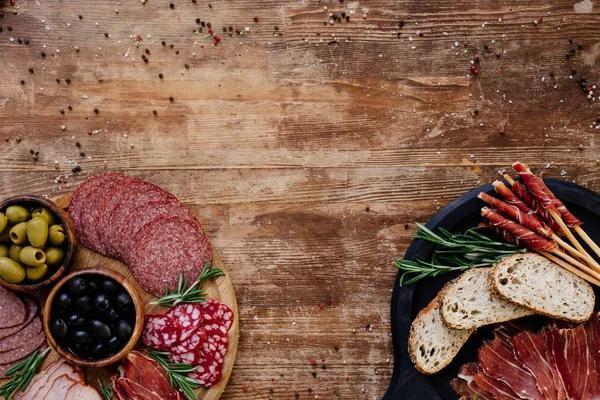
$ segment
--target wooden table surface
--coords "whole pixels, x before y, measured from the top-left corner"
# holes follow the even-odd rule
[[[409,223],[428,220],[437,210],[467,190],[495,179],[517,159],[553,177],[562,177],[600,191],[597,137],[600,132],[600,87],[590,101],[576,80],[585,75],[587,88],[600,81],[600,4],[584,1],[437,0],[290,1],[206,0],[156,0],[87,1],[61,0],[0,0],[0,145],[0,196],[30,193],[54,196],[71,191],[90,174],[117,169],[161,185],[195,209],[232,274],[240,309],[240,345],[236,365],[223,399],[380,399],[387,387],[393,366],[389,308],[395,273],[392,258],[402,255],[410,241]],[[329,12],[341,17],[342,10],[351,20],[329,23]],[[210,22],[219,42],[208,36]]]

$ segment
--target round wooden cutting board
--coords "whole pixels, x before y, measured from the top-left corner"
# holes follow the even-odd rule
[[[238,309],[233,285],[230,275],[215,249],[213,247],[213,267],[219,268],[226,274],[203,282],[203,288],[207,293],[207,298],[213,298],[227,305],[234,312],[234,321],[228,333],[229,347],[224,359],[221,381],[216,385],[208,389],[200,389],[196,392],[201,400],[214,400],[220,397],[226,386],[232,370],[236,356],[239,333]],[[169,308],[148,304],[157,298],[142,289],[135,280],[131,271],[123,262],[92,251],[80,244],[78,251],[70,270],[72,271],[99,266],[112,269],[120,273],[133,283],[145,304],[145,314],[166,313]],[[98,388],[98,379],[105,385],[110,385],[110,377],[117,372],[117,367],[120,363],[102,368],[86,368],[86,380],[88,384]],[[68,194],[53,200],[58,206],[67,209],[72,195]],[[55,351],[51,350],[40,371],[44,369],[48,364],[57,360],[60,356]],[[39,301],[42,307],[49,292],[48,288],[34,295]],[[136,350],[141,350],[145,347],[141,341],[136,345]]]

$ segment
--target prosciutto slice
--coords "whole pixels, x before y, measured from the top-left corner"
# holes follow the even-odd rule
[[[489,377],[504,383],[521,399],[536,400],[544,400],[543,396],[538,389],[536,381],[534,377],[516,358],[511,345],[509,333],[500,331],[496,333],[494,340],[483,345],[478,351],[478,361],[482,371]]]
[[[511,187],[515,195],[531,208],[534,213],[542,220],[547,223],[550,228],[555,232],[561,232],[561,229],[551,216],[547,210],[543,208],[529,192],[526,187],[522,182],[515,182]]]
[[[591,327],[592,323],[583,324],[573,329],[560,329],[554,328],[549,330],[544,334],[547,348],[547,357],[553,371],[553,378],[555,385],[559,391],[566,393],[565,399],[572,400],[600,400],[600,392],[596,364],[596,358],[597,354],[594,342],[594,333],[595,327]]]
[[[464,365],[459,369],[458,378],[451,381],[451,385],[456,392],[462,396],[469,399],[474,400],[521,400],[505,383],[491,378],[482,372],[477,363],[469,363]]]
[[[514,235],[510,233],[505,230],[495,227],[487,223],[483,222],[478,224],[478,228],[481,229],[487,229],[491,230],[503,238],[506,242],[519,246],[520,242]]]
[[[552,368],[546,358],[546,344],[543,336],[529,331],[525,331],[514,336],[511,341],[515,357],[523,367],[529,371],[535,378],[538,389],[547,400],[557,400],[566,398],[564,392],[559,393],[554,384],[554,378],[552,372]]]
[[[529,214],[523,211],[515,205],[508,204],[508,203],[482,192],[477,196],[486,203],[498,210],[498,212],[529,229],[539,234],[547,237],[551,237],[553,233],[551,229],[543,222],[533,214]]]
[[[482,216],[490,221],[491,224],[496,227],[507,231],[524,243],[527,248],[552,252],[558,248],[557,244],[546,239],[538,235],[534,232],[517,223],[510,220],[504,217],[495,210],[484,207],[482,210]]]
[[[528,166],[516,161],[516,163],[512,166],[519,175],[531,193],[542,206],[545,209],[558,211],[567,226],[572,227],[579,226],[584,223],[574,216],[567,208],[552,192],[543,181],[541,177],[535,176],[531,171]]]

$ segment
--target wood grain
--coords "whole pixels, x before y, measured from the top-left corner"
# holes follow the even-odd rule
[[[390,333],[389,306],[395,273],[391,259],[402,255],[410,241],[411,222],[425,222],[443,206],[470,188],[493,181],[517,159],[530,164],[535,170],[600,190],[598,136],[599,100],[589,101],[575,82],[580,75],[599,85],[600,42],[599,7],[594,2],[591,14],[574,12],[575,0],[494,0],[380,0],[228,1],[216,2],[173,0],[174,10],[167,1],[95,1],[93,6],[73,0],[57,2],[17,0],[18,13],[3,0],[0,39],[0,197],[26,193],[55,196],[70,192],[89,175],[113,169],[146,179],[174,193],[193,209],[231,272],[240,308],[240,351],[223,399],[380,399],[387,387],[393,363]],[[210,22],[222,41],[215,47],[206,32],[194,33],[196,18]],[[350,22],[328,24],[328,13],[352,12]],[[222,33],[223,25],[243,30],[244,35]],[[477,77],[469,69],[476,54],[480,59]],[[582,42],[574,57],[565,59],[565,53]],[[146,65],[140,58],[146,48],[151,51]],[[30,45],[18,44],[17,38],[30,39]],[[28,150],[40,151],[35,163]],[[83,168],[81,173],[70,172],[75,164]],[[135,34],[143,39],[136,48]]]

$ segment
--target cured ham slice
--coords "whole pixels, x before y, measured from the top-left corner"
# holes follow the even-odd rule
[[[511,187],[514,194],[533,210],[534,213],[542,220],[548,224],[551,229],[555,232],[561,232],[560,225],[559,227],[547,210],[543,208],[529,192],[524,184],[520,182],[514,182]]]
[[[552,237],[553,232],[548,226],[533,214],[529,214],[523,211],[515,205],[512,205],[489,195],[483,192],[481,192],[478,197],[494,208],[500,213],[527,228],[543,236]]]
[[[552,192],[546,185],[541,178],[534,175],[529,168],[529,167],[519,162],[517,162],[512,166],[519,175],[531,193],[542,206],[543,208],[558,211],[565,223],[570,227],[580,226],[584,223],[574,216],[567,208]]]
[[[512,234],[502,229],[493,226],[485,222],[481,222],[483,223],[479,223],[478,228],[481,229],[486,229],[490,230],[494,232],[500,236],[507,242],[518,246],[520,245],[520,241]]]
[[[547,347],[547,358],[553,370],[553,377],[555,385],[559,391],[565,391],[567,399],[575,399],[596,400],[600,399],[600,390],[596,365],[596,348],[594,342],[594,334],[589,324],[583,324],[573,329],[558,329],[554,328],[544,333]]]
[[[457,394],[473,400],[486,399],[493,399],[493,395],[480,387],[475,383],[475,377],[479,375],[480,372],[477,363],[469,363],[460,367],[458,375],[458,378],[453,379],[450,383]]]
[[[482,371],[489,377],[504,383],[518,396],[517,398],[532,400],[544,400],[544,398],[538,389],[536,381],[533,375],[520,364],[513,352],[510,341],[506,339],[506,336],[497,333],[494,340],[483,345],[478,351],[478,361]],[[476,379],[477,385],[481,384]]]
[[[482,210],[482,216],[490,221],[493,226],[504,230],[512,234],[517,238],[524,243],[527,248],[548,251],[552,252],[558,248],[557,244],[546,239],[519,224],[504,217],[495,210],[483,207]]]
[[[68,400],[79,400],[83,399],[88,400],[102,400],[101,396],[97,390],[87,385],[81,383],[77,383],[69,388],[66,394],[66,396],[61,399]]]
[[[511,341],[515,357],[525,369],[526,369],[534,376],[538,389],[547,400],[555,400],[564,399],[565,393],[558,391],[554,384],[554,380],[552,372],[552,368],[546,358],[546,344],[543,336],[529,331],[525,331],[514,336]]]

